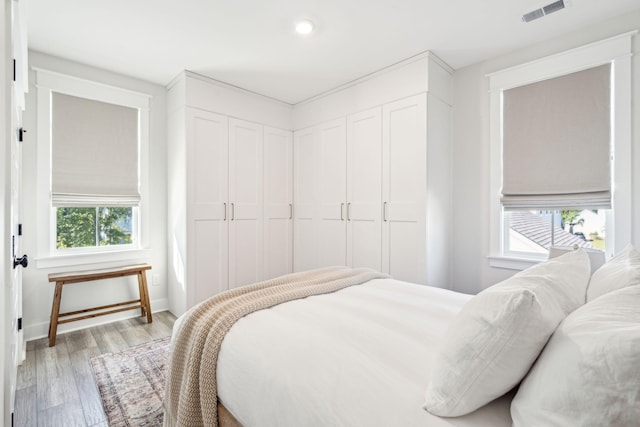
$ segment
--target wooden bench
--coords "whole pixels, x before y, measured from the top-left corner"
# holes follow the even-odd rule
[[[152,316],[145,272],[152,267],[147,264],[142,264],[122,267],[79,272],[48,274],[49,282],[56,282],[51,314],[48,338],[50,347],[55,346],[57,330],[57,326],[61,324],[133,309],[141,309],[141,317],[146,315],[148,324],[152,322]],[[61,301],[63,285],[136,275],[137,275],[140,299],[63,313],[59,313]],[[71,318],[59,319],[69,316],[76,316]]]

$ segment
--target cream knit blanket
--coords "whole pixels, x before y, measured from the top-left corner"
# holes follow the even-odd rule
[[[353,269],[346,267],[329,267],[320,269],[286,275],[270,280],[252,285],[238,288],[219,294],[194,307],[187,312],[173,344],[165,391],[165,408],[164,425],[168,427],[178,426],[182,427],[217,426],[217,392],[216,369],[219,350],[225,335],[237,320],[255,311],[271,307],[285,302],[310,296],[334,292],[344,288],[387,276],[366,268]]]

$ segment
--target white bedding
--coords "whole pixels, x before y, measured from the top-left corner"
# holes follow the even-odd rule
[[[254,313],[238,321],[230,330],[223,342],[218,359],[218,398],[243,426],[475,426],[512,426],[509,411],[511,396],[505,396],[466,416],[454,418],[441,418],[430,414],[422,408],[433,352],[448,323],[471,296],[440,289],[388,279],[379,279],[333,293],[294,301]]]

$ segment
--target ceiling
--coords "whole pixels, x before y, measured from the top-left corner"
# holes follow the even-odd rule
[[[506,53],[611,18],[640,9],[639,0],[565,0],[567,8],[525,25],[520,18],[524,14],[554,0],[171,0],[111,0],[107,1],[73,0],[28,0],[28,39],[30,49],[164,85],[185,69],[261,94],[294,104],[425,51],[430,50],[455,69]],[[295,35],[294,20],[307,17],[315,23],[316,31],[307,36]]]

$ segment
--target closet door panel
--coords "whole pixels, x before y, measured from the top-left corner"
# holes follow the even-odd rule
[[[236,119],[229,119],[229,202],[230,206],[229,231],[229,287],[233,288],[261,281],[263,276],[263,127],[257,124]]]
[[[347,170],[346,159],[346,119],[338,119],[318,126],[318,145],[319,153],[318,158],[319,164],[318,171],[319,218],[317,222],[318,232],[318,262],[320,266],[341,265],[346,265],[346,204],[347,200],[346,193]]]
[[[294,271],[302,271],[318,267],[317,259],[316,230],[314,219],[318,217],[317,210],[317,188],[316,184],[317,178],[317,135],[315,127],[294,132],[294,180],[293,184],[294,192],[293,223],[294,247],[293,267]]]
[[[187,243],[188,247],[187,278],[191,285],[187,287],[187,308],[207,298],[228,289],[228,254],[227,249],[228,241],[226,205],[228,197],[228,121],[226,117],[194,109],[186,109],[187,163],[192,166],[187,169],[187,235],[192,236]]]
[[[264,132],[264,248],[264,280],[293,272],[292,271],[292,231],[293,165],[293,141],[291,132],[265,127]]]
[[[383,110],[383,200],[384,204],[383,237],[383,271],[398,279],[418,283],[426,283],[426,204],[427,182],[426,167],[427,162],[426,113],[426,93],[384,105]]]
[[[382,199],[382,130],[381,107],[373,109],[349,116],[347,123],[347,157],[348,161],[347,192],[347,264],[354,267],[369,267],[379,271],[382,269]]]

